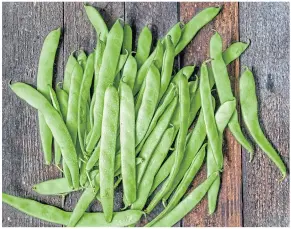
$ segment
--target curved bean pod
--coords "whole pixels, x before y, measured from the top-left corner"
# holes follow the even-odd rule
[[[137,71],[137,63],[135,58],[130,54],[129,55],[123,69],[122,76],[122,80],[133,90],[134,85],[136,77]]]
[[[90,154],[93,150],[101,135],[101,127],[103,114],[104,102],[104,97],[106,88],[111,84],[112,84],[116,75],[116,70],[118,63],[119,57],[119,53],[120,53],[123,40],[123,29],[118,19],[111,29],[108,35],[107,40],[106,46],[104,51],[103,58],[105,60],[111,60],[103,62],[102,63],[98,78],[98,82],[95,95],[96,99],[94,106],[94,125],[92,129],[92,133],[89,141],[86,147],[86,152]]]
[[[173,43],[171,39],[171,36],[168,35],[165,39],[164,41],[165,45],[165,50],[163,58],[163,62],[161,76],[161,84],[159,96],[159,100],[160,100],[168,87],[169,84],[171,80],[171,76],[173,68],[174,60],[174,56],[175,58],[174,52],[175,52]]]
[[[83,154],[86,155],[85,148],[85,136],[87,117],[87,103],[90,97],[90,88],[92,83],[94,71],[94,53],[91,53],[88,58],[86,62],[86,65],[80,89],[78,101],[77,119],[78,129],[77,127],[78,133],[78,137],[81,149]]]
[[[100,34],[100,39],[104,42],[105,42],[108,34],[108,30],[107,26],[99,12],[93,7],[89,5],[84,5],[85,10],[88,17],[88,18],[95,29],[97,34]]]
[[[114,187],[113,189],[114,181],[114,167],[116,139],[118,122],[119,112],[119,98],[117,90],[113,86],[109,86],[106,90],[104,98],[104,107],[102,125],[102,137],[100,141],[100,156],[99,161],[100,183],[100,194],[102,206],[104,213],[105,218],[107,222],[111,222],[113,215],[113,207]]]
[[[174,133],[174,127],[169,127],[164,133],[151,158],[149,162],[146,170],[144,174],[143,178],[138,187],[137,197],[136,201],[132,204],[131,209],[142,210],[148,198],[151,187],[152,186],[155,175],[160,167],[162,163],[167,155],[168,151],[171,146]]]
[[[53,206],[42,204],[36,201],[13,196],[8,194],[2,193],[2,201],[7,204],[26,214],[46,221],[63,225],[67,225],[72,214],[72,212],[67,212]],[[79,227],[119,227],[132,225],[138,221],[144,213],[142,211],[134,210],[126,210],[128,211],[115,212],[111,224],[105,221],[103,213],[85,213],[76,226]]]
[[[179,202],[186,192],[189,186],[195,177],[202,165],[205,157],[205,149],[207,144],[204,144],[199,151],[193,160],[189,168],[185,174],[181,182],[177,188],[169,203],[165,209],[153,220],[147,224],[147,228],[154,224],[163,217],[176,206],[177,206]]]
[[[210,147],[215,150],[214,151],[214,157],[217,165],[220,170],[223,168],[223,161],[222,146],[220,140],[219,134],[217,128],[214,115],[214,110],[212,106],[211,92],[208,75],[206,63],[204,62],[201,67],[200,84],[201,107],[203,111],[206,130],[207,135]]]
[[[179,78],[179,108],[180,112],[179,117],[179,124],[180,128],[176,143],[177,147],[175,151],[175,161],[172,168],[169,176],[160,191],[153,199],[148,206],[145,211],[150,213],[152,210],[169,190],[174,182],[184,156],[184,154],[186,143],[186,138],[188,130],[188,119],[190,107],[190,99],[188,81],[186,77],[182,73]]]
[[[213,59],[211,63],[212,67],[213,74],[215,81],[219,97],[220,102],[223,103],[233,98],[233,93],[232,93],[230,80],[228,74],[226,65],[223,59],[222,48],[222,39],[220,35],[216,32],[212,37],[210,41],[210,57]],[[235,116],[234,114],[228,125],[232,133],[239,143],[249,151],[251,155],[250,156],[252,160],[253,154],[253,149],[252,147],[243,134],[237,118],[237,111],[235,111]]]
[[[72,180],[74,188],[77,189],[79,186],[79,170],[77,156],[76,152],[75,147],[70,134],[62,118],[59,113],[55,110],[47,99],[39,92],[35,89],[28,85],[23,83],[15,83],[9,86],[16,95],[25,101],[30,105],[35,108],[42,113],[48,126],[52,132],[53,136],[61,149],[62,155],[69,169],[72,176]]]
[[[82,67],[83,71],[85,71],[87,59],[87,57],[86,53],[82,50],[81,49],[78,53],[77,60],[80,66]]]
[[[52,85],[53,69],[55,57],[59,42],[61,30],[59,28],[50,32],[45,39],[42,48],[39,60],[37,78],[37,90],[41,92],[50,102],[50,97],[47,85]],[[45,163],[49,165],[52,160],[52,134],[44,119],[43,115],[39,111],[38,113],[39,125],[40,137],[42,145],[44,155]]]
[[[121,81],[119,89],[120,99],[120,146],[121,146],[120,150],[121,154],[121,171],[123,183],[123,201],[126,206],[131,205],[136,199],[136,173],[135,150],[135,125],[134,104],[134,100],[131,88],[125,83]]]
[[[182,28],[184,24],[181,22],[176,23],[171,29],[170,29],[165,37],[170,36],[173,44],[175,48],[178,43],[181,37],[182,33]]]
[[[265,136],[260,126],[258,118],[258,105],[254,77],[251,71],[247,68],[241,76],[240,81],[240,99],[242,114],[243,119],[249,132],[255,141],[259,146],[275,164],[282,173],[282,179],[286,178],[286,167],[279,155]]]
[[[175,55],[178,55],[188,44],[195,36],[200,29],[208,23],[213,20],[213,19],[220,11],[221,7],[210,7],[203,10],[193,17],[183,28],[181,37],[175,49]]]
[[[132,30],[129,24],[125,23],[124,26],[123,31],[124,29],[124,38],[122,48],[122,53],[127,53],[125,52],[131,53],[132,51]]]
[[[188,195],[171,211],[165,216],[157,222],[151,226],[155,227],[168,227],[172,226],[180,220],[196,206],[202,199],[205,195],[212,184],[217,177],[219,173],[214,173],[209,177],[202,183],[197,187]]]
[[[146,25],[142,30],[139,36],[138,40],[137,49],[135,57],[137,64],[137,69],[138,69],[142,66],[149,56],[152,43],[152,34],[150,30]]]
[[[160,74],[158,69],[153,63],[150,67],[146,80],[146,84],[145,89],[140,107],[137,114],[136,121],[136,136],[135,134],[136,144],[137,144],[143,139],[146,134],[147,131],[157,106],[160,86]]]

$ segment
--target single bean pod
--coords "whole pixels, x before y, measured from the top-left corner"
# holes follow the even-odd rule
[[[105,42],[108,34],[108,30],[107,26],[99,12],[93,7],[89,5],[84,5],[85,10],[88,17],[88,18],[95,29],[97,34],[100,34],[100,39],[104,42]]]
[[[202,199],[203,198],[218,175],[218,173],[214,173],[196,188],[187,196],[171,211],[165,216],[157,222],[151,226],[155,227],[168,227],[172,226],[180,220],[194,208]]]
[[[165,37],[170,36],[173,44],[175,48],[178,43],[181,37],[182,33],[182,28],[184,24],[181,22],[179,22],[175,24],[168,32]],[[163,41],[164,43],[164,40]]]
[[[105,48],[105,42],[100,39],[99,38],[98,33],[97,36],[97,43],[95,53],[94,70],[94,93],[95,93],[97,87],[99,74],[100,73],[100,69],[102,64],[104,50]],[[93,100],[94,98],[94,94],[93,95]]]
[[[210,56],[212,59],[211,65],[219,97],[220,102],[223,103],[230,100],[234,97],[231,89],[231,85],[227,70],[226,64],[224,61],[222,51],[222,39],[220,35],[216,32],[211,38],[210,43]],[[243,134],[239,123],[237,115],[237,111],[235,111],[235,115],[233,115],[231,120],[228,125],[232,133],[239,143],[249,151],[251,155],[251,160],[253,156],[253,149],[252,147]]]
[[[55,57],[59,42],[61,31],[59,27],[58,29],[50,32],[45,39],[42,48],[39,60],[37,78],[37,90],[44,95],[46,99],[50,100],[49,90],[47,86],[52,84],[53,73],[53,69]],[[52,134],[49,128],[46,123],[42,113],[38,112],[39,125],[40,137],[42,145],[44,155],[45,163],[49,165],[52,160]]]
[[[210,7],[203,10],[193,17],[183,28],[181,37],[175,49],[175,55],[178,55],[188,44],[195,36],[200,29],[215,18],[215,17],[220,11],[221,7]]]
[[[161,99],[165,92],[168,87],[171,80],[171,76],[173,68],[174,63],[174,59],[175,55],[174,54],[175,50],[174,49],[174,45],[171,39],[171,36],[168,35],[165,39],[164,44],[165,42],[165,53],[164,53],[162,69],[161,76],[161,86],[159,96],[159,100]]]
[[[81,49],[78,53],[77,60],[80,66],[82,67],[83,71],[85,71],[87,59],[87,57],[86,53],[82,50]]]
[[[123,69],[122,74],[122,80],[133,90],[134,85],[136,77],[137,71],[137,63],[135,58],[130,54],[129,55]]]
[[[150,53],[152,42],[152,34],[148,26],[145,26],[142,30],[140,34],[138,39],[137,50],[135,57],[137,64],[137,69],[138,69],[144,64],[148,57]]]
[[[86,147],[86,152],[91,153],[95,147],[101,135],[101,131],[104,103],[104,97],[106,88],[111,84],[112,84],[114,79],[116,75],[116,70],[118,63],[119,58],[119,54],[121,50],[123,39],[123,29],[118,19],[111,29],[108,35],[106,45],[103,56],[103,60],[111,60],[109,61],[103,61],[101,67],[98,78],[98,82],[95,95],[96,99],[94,106],[94,125],[92,129],[92,133],[89,141]]]
[[[223,139],[223,132],[225,128],[229,122],[235,110],[236,106],[236,101],[234,98],[233,100],[225,102],[220,106],[215,115],[215,118],[218,130],[221,143],[222,145]],[[220,182],[220,177],[219,175],[210,188],[208,192],[208,206],[209,214],[212,214],[215,210],[219,192],[220,185],[221,181]],[[213,149],[208,144],[207,153],[207,175],[209,176],[213,173],[217,171],[219,171],[219,169],[215,161]]]
[[[189,186],[195,177],[202,165],[205,157],[205,152],[206,144],[204,144],[199,151],[195,157],[186,173],[183,178],[183,179],[177,188],[169,203],[161,213],[153,220],[149,223],[148,222],[147,227],[149,227],[157,222],[161,219],[169,212],[175,207],[177,206],[179,202],[186,192]]]
[[[188,119],[190,107],[190,99],[188,81],[186,77],[182,73],[179,78],[179,108],[180,112],[179,119],[179,124],[180,128],[179,133],[177,139],[175,154],[175,161],[172,168],[169,176],[160,191],[153,199],[150,203],[145,211],[150,213],[152,210],[169,190],[174,182],[184,156],[184,154],[186,143],[186,138],[188,130]]]
[[[129,53],[126,49],[125,52],[125,54],[121,54],[119,58],[118,65],[117,63],[116,73],[115,73],[116,75],[121,72],[121,71],[125,64],[127,60]]]
[[[168,151],[171,146],[172,141],[174,133],[174,127],[171,126],[165,131],[152,156],[148,164],[148,166],[145,172],[142,180],[139,185],[137,194],[137,198],[135,202],[133,204],[131,208],[131,209],[142,210],[145,205],[149,195],[151,187],[152,186],[155,175],[160,167],[162,163],[167,155]]]
[[[66,120],[66,124],[69,131],[74,144],[76,145],[78,129],[78,103],[80,95],[80,88],[82,83],[83,73],[82,67],[78,64],[76,64],[72,76],[70,88],[68,104],[68,108]]]
[[[119,114],[119,98],[117,90],[113,86],[109,86],[106,90],[104,100],[104,107],[102,125],[102,137],[100,143],[100,157],[99,161],[100,181],[100,193],[101,201],[105,218],[107,222],[111,222],[113,215],[113,207],[114,187],[113,189],[114,181],[114,167],[116,139],[118,122]]]
[[[122,53],[127,53],[125,52],[131,53],[132,51],[132,30],[129,24],[125,23],[124,26],[123,31],[124,29],[124,38],[122,48]]]
[[[119,89],[120,99],[120,144],[121,146],[120,150],[121,154],[121,171],[123,183],[123,201],[126,207],[130,205],[136,200],[136,173],[135,150],[135,125],[134,104],[134,100],[131,88],[125,83],[121,81]]]
[[[73,52],[69,57],[66,64],[64,72],[64,76],[63,89],[68,95],[70,90],[71,80],[72,74],[76,65],[78,65],[78,61],[76,59],[73,55]]]
[[[89,187],[91,188],[86,188],[79,199],[71,215],[67,226],[69,227],[73,227],[76,226],[76,225],[82,217],[92,201],[93,201],[95,197],[98,190],[98,189]]]
[[[247,67],[241,76],[240,81],[240,99],[242,114],[243,119],[249,132],[255,141],[259,146],[275,164],[282,173],[282,181],[286,176],[286,167],[279,155],[273,147],[264,134],[260,126],[258,118],[258,103],[256,94],[256,90],[254,78],[253,74]]]
[[[201,67],[200,84],[200,92],[202,108],[203,111],[206,130],[207,135],[210,147],[215,150],[214,151],[214,157],[217,165],[220,170],[223,168],[223,161],[222,146],[220,140],[219,134],[217,128],[214,115],[214,110],[212,106],[211,92],[208,75],[206,63],[204,62]]]
[[[146,85],[142,100],[141,105],[138,111],[136,119],[136,136],[135,134],[136,144],[138,144],[143,139],[146,134],[147,131],[154,114],[158,101],[159,92],[160,86],[160,74],[158,69],[153,63],[150,67],[146,80]]]
[[[85,148],[85,135],[84,137],[87,127],[86,129],[87,115],[87,101],[89,100],[90,96],[90,88],[93,80],[94,68],[94,53],[91,53],[88,58],[87,60],[85,69],[80,89],[78,101],[78,110],[77,117],[78,123],[77,121],[78,127],[78,137],[80,146],[83,154],[86,155]]]
[[[67,212],[53,206],[48,205],[39,203],[39,202],[10,195],[2,193],[2,201],[7,204],[28,215],[41,219],[45,221],[63,225],[68,225],[69,220],[73,212]],[[123,227],[131,225],[137,222],[141,217],[144,213],[142,211],[134,210],[126,210],[128,211],[115,212],[111,223],[106,222],[103,213],[85,213],[76,226],[79,227]]]
[[[67,165],[70,171],[72,178],[73,185],[76,190],[79,186],[79,170],[77,156],[76,152],[75,147],[70,134],[62,118],[59,113],[55,110],[48,100],[39,92],[35,89],[28,85],[23,83],[15,83],[9,86],[15,94],[44,115],[45,121],[50,129],[56,141],[61,148],[62,156]]]

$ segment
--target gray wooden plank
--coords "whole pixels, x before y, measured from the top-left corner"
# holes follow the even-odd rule
[[[2,178],[3,192],[22,197],[31,198],[39,201],[57,206],[61,205],[60,198],[37,195],[31,188],[33,184],[55,177],[59,176],[59,171],[53,166],[45,166],[40,143],[38,128],[37,112],[14,95],[8,86],[10,81],[14,82],[19,81],[27,83],[36,86],[38,60],[43,42],[46,35],[52,30],[63,25],[63,3],[3,3],[3,75],[2,88],[3,98],[3,124],[2,128],[3,132],[2,161]],[[2,225],[7,227],[28,226],[40,227],[41,226],[57,226],[31,217],[3,204],[2,213]],[[56,68],[55,77],[62,75],[63,69],[63,63],[62,58],[58,58],[56,62]],[[58,53],[58,57],[63,54],[62,41]]]
[[[76,50],[83,49],[88,54],[92,52],[96,46],[96,38],[95,31],[87,16],[82,2],[69,2],[64,4],[64,26],[65,30],[64,37],[64,62],[66,62],[70,53]],[[100,2],[96,3],[88,3],[97,8],[103,17],[109,29],[112,28],[111,27],[118,18],[124,19],[124,3],[117,3]],[[72,211],[74,208],[82,192],[74,192],[66,197],[65,206],[64,205],[65,210]],[[120,210],[122,201],[121,189],[117,189],[115,200],[115,211]],[[90,206],[89,211],[102,211],[102,208],[99,203],[96,199]]]
[[[138,37],[141,31],[144,26],[149,25],[153,34],[153,42],[154,47],[158,38],[162,38],[172,26],[178,22],[178,4],[174,2],[125,2],[125,21],[132,27],[135,47],[132,49],[136,51],[136,48]],[[152,220],[163,208],[162,204],[159,204],[153,211],[151,214],[147,215],[147,220],[143,217],[140,223],[136,226],[142,226],[148,221]],[[180,226],[179,222],[176,226]]]
[[[251,43],[250,47],[241,58],[241,66],[245,65],[253,68],[256,83],[259,106],[259,112],[260,122],[265,133],[268,138],[279,152],[286,164],[289,165],[289,111],[290,107],[289,102],[289,39],[289,3],[239,3],[240,38],[243,40],[250,39]],[[290,204],[289,196],[289,176],[281,183],[277,181],[280,177],[279,171],[261,150],[256,146],[255,156],[253,162],[248,162],[248,155],[243,149],[243,202],[244,226],[258,226],[262,227],[271,226],[289,226],[289,219]]]

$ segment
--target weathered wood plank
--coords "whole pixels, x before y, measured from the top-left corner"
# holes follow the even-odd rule
[[[2,151],[3,160],[2,179],[3,191],[13,195],[30,198],[46,203],[61,206],[60,198],[45,196],[40,196],[33,192],[31,188],[33,184],[52,178],[59,176],[60,172],[53,166],[45,166],[39,136],[37,112],[15,96],[9,88],[9,82],[21,81],[36,86],[38,60],[43,42],[46,35],[52,30],[62,26],[63,12],[63,3],[3,3],[3,75],[2,88],[3,98],[3,124],[2,128],[3,132],[3,146]],[[4,204],[3,203],[2,215],[2,225],[11,227],[24,226],[36,227],[53,226],[57,226],[26,215]],[[56,67],[55,78],[61,76],[63,71],[63,63],[62,58],[57,58]],[[63,55],[63,46],[62,41],[57,55],[58,57]]]
[[[289,79],[290,72],[289,67],[290,49],[289,45],[290,39],[289,22],[289,3],[239,3],[240,38],[245,39],[250,39],[251,43],[250,47],[241,59],[241,66],[245,65],[253,68],[256,83],[259,106],[259,114],[260,120],[263,130],[274,146],[278,151],[287,165],[289,165],[289,141],[290,137],[289,128],[289,112],[290,108],[289,101]],[[280,173],[275,166],[259,148],[255,146],[255,154],[253,162],[249,163],[244,150],[243,155],[243,196],[244,206],[243,210],[244,226],[251,226],[268,227],[272,226],[281,227],[290,225],[290,221],[289,217],[290,207],[289,184],[290,180],[289,175],[283,182],[279,183]]]
[[[242,206],[241,202],[242,198],[241,193],[241,148],[228,131],[226,131],[225,138],[224,155],[225,153],[224,168],[222,176],[222,184],[219,196],[219,200],[216,212],[211,217],[208,214],[207,198],[204,198],[202,202],[190,213],[183,219],[183,226],[242,226],[242,221],[241,212]],[[222,12],[210,23],[203,28],[182,54],[181,63],[186,65],[195,63],[199,65],[205,60],[209,58],[209,46],[210,38],[214,33],[213,29],[217,30],[221,35],[223,39],[223,47],[225,48],[234,41],[238,40],[238,3],[224,3]],[[180,13],[181,21],[187,22],[198,12],[207,7],[222,5],[221,3],[180,3]],[[229,73],[233,85],[238,76],[238,60],[229,66]],[[206,165],[202,170],[194,181],[193,186],[195,187],[205,179],[206,175]]]
[[[68,57],[73,51],[83,49],[87,55],[92,52],[96,46],[96,33],[87,16],[82,2],[72,2],[70,3],[64,3],[64,25],[65,29],[64,40],[65,45],[64,48],[64,62],[66,63]],[[103,17],[109,29],[112,28],[111,27],[118,18],[124,19],[124,3],[119,3],[100,2],[96,3],[88,3],[97,8]],[[66,196],[65,209],[71,211],[73,210],[82,192],[76,192]],[[115,210],[120,210],[121,206],[122,196],[120,191],[120,190],[116,192],[115,205]],[[89,211],[102,211],[102,208],[99,202],[95,201],[90,205]]]
[[[177,11],[178,13],[177,3],[173,2],[169,3],[170,2],[137,2],[139,3],[133,2],[125,2],[125,21],[131,25],[132,27],[135,40],[134,44],[136,45],[140,32],[144,26],[149,25],[153,34],[153,45],[155,46],[156,42],[158,38],[162,38],[173,25],[178,22],[178,16]],[[137,226],[142,226],[148,221],[152,219],[156,215],[163,209],[161,204],[155,208],[151,214],[147,215],[147,220],[143,217],[141,221]],[[135,46],[133,50],[136,50],[136,46]]]

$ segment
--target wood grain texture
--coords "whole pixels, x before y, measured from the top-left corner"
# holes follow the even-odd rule
[[[3,124],[2,128],[3,132],[2,165],[2,178],[3,192],[17,196],[31,198],[39,201],[57,206],[61,206],[60,198],[37,195],[31,188],[33,184],[52,178],[60,176],[60,172],[53,166],[48,166],[44,165],[44,160],[39,137],[37,111],[29,106],[18,98],[9,88],[9,82],[21,81],[36,86],[38,59],[44,39],[50,31],[62,26],[63,12],[63,3],[3,3],[3,79],[2,83],[3,103]],[[57,226],[25,215],[3,203],[2,225],[11,227],[24,226],[36,227],[51,226]],[[61,77],[63,70],[63,63],[61,58],[57,58],[54,78]],[[58,52],[58,56],[63,56],[62,40]]]
[[[213,215],[209,216],[208,213],[207,198],[204,198],[200,204],[190,213],[183,219],[183,226],[218,226],[222,227],[227,226],[242,226],[242,216],[241,173],[241,148],[230,133],[226,130],[225,139],[225,144],[223,150],[225,156],[224,161],[224,170],[222,174],[222,184],[219,196],[219,200],[216,211]],[[205,60],[209,58],[209,44],[211,37],[214,33],[213,29],[219,32],[223,39],[223,47],[224,49],[233,42],[238,40],[238,3],[224,3],[223,8],[219,15],[210,23],[201,30],[182,54],[181,61],[182,65],[194,64],[200,65]],[[203,9],[210,6],[220,6],[223,4],[211,2],[213,3],[180,3],[180,16],[182,21],[187,22],[196,14]],[[228,68],[233,88],[233,90],[236,86],[236,80],[238,76],[238,61],[234,61]],[[206,166],[205,165],[193,182],[194,188],[206,178]]]
[[[286,165],[289,165],[289,141],[290,137],[289,128],[289,122],[290,118],[289,113],[290,108],[289,101],[289,89],[290,72],[289,67],[290,49],[289,45],[290,39],[289,22],[289,3],[272,3],[239,3],[240,38],[245,39],[250,39],[251,43],[250,47],[241,58],[241,66],[247,66],[252,67],[256,83],[257,92],[259,107],[259,117],[262,128],[267,137],[278,151]],[[255,154],[253,162],[249,163],[243,152],[243,198],[244,206],[243,210],[244,226],[256,226],[263,227],[278,226],[290,226],[290,204],[289,187],[290,178],[289,173],[285,180],[280,183],[277,181],[281,176],[279,171],[264,153],[260,150],[258,146],[255,146]]]

